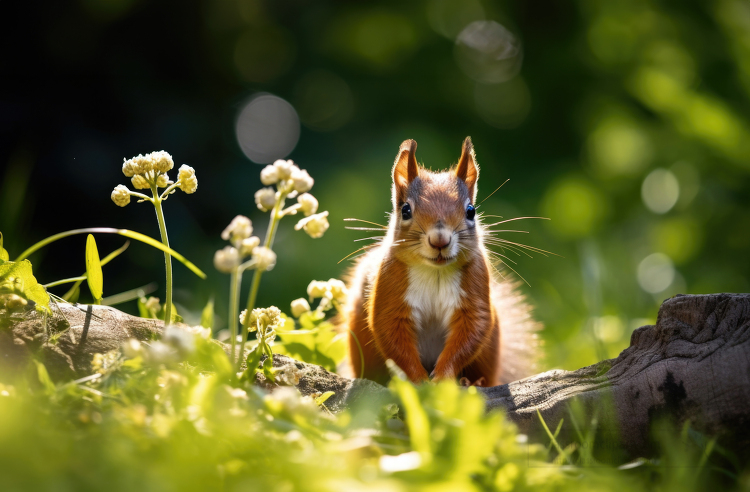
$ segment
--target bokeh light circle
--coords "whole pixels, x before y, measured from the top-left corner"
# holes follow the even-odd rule
[[[293,106],[282,98],[269,94],[260,94],[249,100],[242,108],[236,120],[235,130],[238,143],[243,152],[251,161],[261,164],[271,163],[287,156],[293,151],[299,139],[300,133],[300,123],[298,115]]]
[[[680,189],[678,180],[672,172],[668,170],[659,168],[653,171],[644,179],[641,191],[644,204],[653,212],[659,214],[663,214],[672,209],[679,199]]]
[[[475,21],[466,26],[457,37],[454,53],[459,66],[466,74],[477,82],[488,83],[500,83],[511,79],[520,71],[522,60],[522,50],[520,41],[507,29],[499,23],[492,21]]]
[[[676,273],[672,260],[667,255],[660,253],[654,253],[643,259],[638,266],[637,271],[637,276],[639,284],[643,290],[652,294],[656,294],[664,291],[673,283]]]

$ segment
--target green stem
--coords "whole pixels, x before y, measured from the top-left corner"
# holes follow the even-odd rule
[[[231,348],[230,357],[233,364],[235,362],[236,352],[236,343],[238,324],[238,316],[239,294],[238,269],[234,269],[231,274],[230,279],[230,293],[229,316],[229,324],[231,340]]]
[[[172,274],[171,255],[166,251],[164,252],[166,269],[166,297],[164,309],[165,314],[164,319],[165,326],[171,324],[172,320]],[[169,248],[169,242],[163,213],[160,199],[158,198],[158,192],[155,184],[152,184],[152,190],[154,197],[153,201],[156,211],[162,242],[165,247]]]
[[[264,247],[269,248],[273,245],[275,235],[281,215],[280,212],[283,208],[284,203],[289,191],[280,190],[278,199],[272,211],[267,232],[264,241]],[[246,307],[248,315],[247,319],[254,308],[263,271],[256,268],[254,271],[251,287]],[[248,328],[246,322],[243,322],[243,335],[240,347],[240,359],[244,358],[244,347],[247,336]]]

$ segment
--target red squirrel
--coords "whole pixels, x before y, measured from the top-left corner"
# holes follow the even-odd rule
[[[344,311],[344,325],[349,331],[349,360],[353,375],[384,382],[389,376],[385,360],[392,359],[414,383],[430,380],[460,380],[463,385],[494,386],[532,374],[538,325],[531,317],[529,307],[511,282],[497,278],[483,239],[485,235],[475,204],[479,171],[471,139],[466,137],[458,164],[445,172],[432,172],[417,164],[415,153],[418,144],[413,140],[405,140],[401,145],[392,170],[392,212],[386,235],[380,243],[364,254],[350,272],[348,301]]]

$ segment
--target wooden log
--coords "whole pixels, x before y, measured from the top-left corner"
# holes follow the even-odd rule
[[[85,376],[93,373],[91,364],[94,354],[107,352],[118,348],[129,339],[134,338],[140,341],[156,340],[164,330],[162,320],[146,319],[129,315],[112,307],[97,305],[57,304],[45,324],[43,318],[32,309],[25,312],[21,320],[13,324],[10,330],[0,330],[0,382],[5,375],[12,377],[14,370],[22,370],[33,355],[44,362],[52,379],[56,381],[63,381]],[[296,376],[299,382],[296,386],[304,396],[333,391],[335,395],[326,400],[326,407],[335,412],[355,404],[367,396],[373,395],[383,399],[387,394],[386,389],[370,380],[352,380],[329,372],[317,365],[309,364],[281,355],[274,355],[273,367]],[[274,387],[260,375],[257,384],[270,388]],[[228,354],[230,350],[229,345],[216,341]]]
[[[612,425],[604,432],[612,433],[610,445],[623,446],[629,455],[646,455],[652,452],[651,429],[655,423],[666,420],[679,426],[690,420],[692,428],[711,436],[723,436],[725,444],[735,449],[747,449],[750,444],[750,320],[750,294],[714,294],[710,295],[680,295],[665,301],[660,308],[656,325],[638,328],[632,333],[630,346],[616,358],[574,371],[554,370],[501,386],[479,389],[487,398],[488,409],[503,408],[524,433],[538,434],[541,428],[537,408],[547,424],[554,427],[561,419],[571,420],[570,405],[575,401],[580,404],[583,418],[589,418],[598,413],[599,422],[608,422]]]

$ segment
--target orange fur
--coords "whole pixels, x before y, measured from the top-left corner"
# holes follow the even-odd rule
[[[522,297],[516,294],[513,287],[495,278],[482,240],[483,232],[479,218],[469,218],[468,207],[475,203],[479,171],[471,140],[466,138],[457,167],[445,172],[433,173],[417,165],[415,154],[417,143],[409,139],[402,144],[394,164],[392,199],[394,209],[386,236],[381,243],[364,255],[351,272],[349,283],[350,296],[344,314],[344,324],[349,330],[349,358],[353,375],[383,382],[389,377],[385,361],[391,358],[413,382],[460,378],[463,383],[493,386],[510,377],[517,377],[532,369],[524,352],[534,352],[536,345],[533,333],[537,328]],[[515,339],[503,340],[506,329]],[[507,341],[514,351],[502,350]]]

